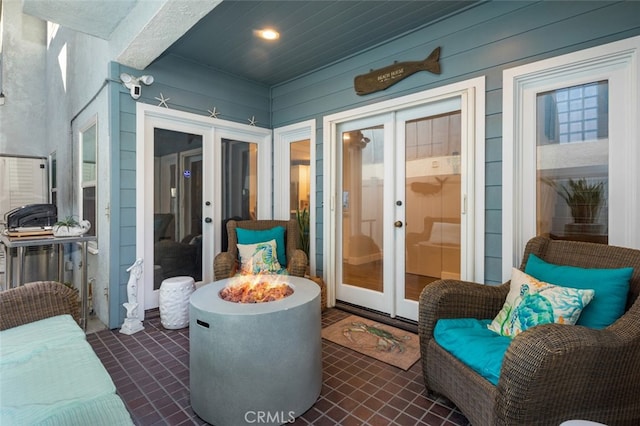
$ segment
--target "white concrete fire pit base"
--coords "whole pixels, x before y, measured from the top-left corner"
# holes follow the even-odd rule
[[[219,297],[219,291],[235,278],[226,279],[201,287],[192,294],[190,304],[190,378],[191,404],[198,416],[216,426],[251,424],[276,425],[290,422],[310,408],[318,398],[322,384],[320,287],[312,281],[299,277],[278,276],[294,289],[294,294],[278,301],[250,304],[228,302]]]

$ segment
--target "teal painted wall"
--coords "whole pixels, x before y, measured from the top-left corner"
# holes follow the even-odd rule
[[[112,172],[111,188],[112,200],[110,208],[111,214],[110,279],[109,328],[118,328],[123,322],[127,312],[122,305],[127,301],[127,288],[128,274],[125,270],[136,261],[136,101],[158,106],[159,102],[156,98],[162,94],[171,109],[209,116],[207,110],[215,108],[220,112],[218,118],[248,124],[248,118],[255,116],[257,127],[268,127],[270,122],[270,100],[268,87],[200,66],[169,55],[159,60],[143,71],[134,70],[113,62],[110,67],[110,78],[119,81],[120,72],[126,72],[137,77],[147,73],[155,77],[151,86],[142,86],[142,95],[137,101],[132,99],[128,90],[122,85],[116,84],[110,85],[111,146]]]
[[[464,12],[331,66],[272,88],[272,124],[274,128],[314,118],[317,124],[316,145],[316,206],[322,206],[323,192],[322,116],[480,76],[486,76],[486,142],[485,163],[486,183],[485,206],[485,283],[501,283],[502,225],[502,73],[504,69],[630,37],[640,34],[640,2],[599,2],[583,1],[537,2],[502,1],[484,3]],[[396,61],[411,61],[423,59],[437,46],[441,46],[442,74],[418,73],[398,83],[385,91],[363,96],[356,95],[353,86],[353,77],[390,64]],[[317,265],[322,265],[322,223],[318,222],[316,247],[318,255]],[[316,218],[322,220],[322,207],[317,207]]]
[[[161,58],[143,72],[156,78],[152,86],[144,87],[139,101],[155,105],[161,91],[171,108],[208,116],[207,110],[216,107],[223,119],[247,124],[248,117],[255,116],[258,126],[274,128],[316,118],[316,171],[317,265],[322,266],[322,231],[323,165],[322,128],[323,116],[330,114],[480,76],[486,76],[486,135],[485,170],[486,176],[485,213],[485,283],[501,282],[502,175],[502,71],[508,68],[630,37],[640,35],[640,2],[604,2],[578,1],[542,2],[501,1],[483,3],[464,12],[307,75],[270,88],[170,56]],[[122,305],[126,300],[127,268],[135,259],[135,103],[122,85],[110,85],[112,152],[112,205],[110,285],[112,297],[110,301],[110,328],[120,327],[125,313]],[[442,74],[417,73],[382,92],[360,97],[353,91],[353,77],[398,61],[424,59],[436,46],[441,46]],[[109,77],[116,80],[122,70],[138,76],[144,73],[112,64]]]

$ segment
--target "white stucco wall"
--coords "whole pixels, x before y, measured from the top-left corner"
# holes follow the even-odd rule
[[[58,159],[58,180],[59,184],[58,207],[60,217],[71,215],[79,218],[81,192],[79,185],[80,169],[79,146],[79,132],[95,115],[97,119],[98,139],[98,163],[97,224],[91,224],[98,230],[98,253],[90,254],[88,260],[88,281],[92,283],[93,309],[102,323],[108,324],[108,310],[109,220],[108,209],[110,197],[109,188],[110,177],[108,85],[120,83],[107,81],[109,60],[108,43],[101,39],[50,24],[50,44],[46,54],[47,62],[47,107],[49,111],[47,125],[47,147],[50,153],[55,151]],[[73,280],[76,286],[80,285],[81,252],[76,249],[71,256],[73,264]]]
[[[3,0],[2,5],[3,20],[2,29],[2,85],[1,89],[5,96],[5,104],[0,106],[0,153],[14,155],[42,156],[46,154],[46,120],[45,116],[46,104],[45,77],[46,25],[45,21],[22,14],[20,0]]]
[[[99,253],[88,257],[88,279],[94,282],[93,295],[94,311],[103,323],[108,323],[108,297],[105,290],[109,287],[108,264],[109,190],[110,174],[108,98],[108,84],[120,84],[116,82],[106,82],[110,58],[108,42],[94,37],[56,26],[22,13],[21,0],[3,0],[3,44],[2,55],[3,89],[6,104],[0,107],[0,154],[47,156],[55,151],[57,160],[58,204],[58,217],[79,216],[79,195],[78,129],[94,116],[98,116],[98,223],[92,225],[97,227],[99,238]],[[81,260],[80,251],[69,244],[66,248],[67,258],[73,262],[73,272],[65,275],[64,280],[72,280],[79,286]]]

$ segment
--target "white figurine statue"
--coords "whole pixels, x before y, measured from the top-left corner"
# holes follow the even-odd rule
[[[137,311],[138,305],[137,299],[138,283],[143,271],[142,267],[143,259],[139,258],[125,271],[130,273],[127,288],[128,302],[123,304],[123,305],[127,311],[127,316],[120,330],[121,333],[130,335],[135,333],[144,329],[141,320],[139,319]]]

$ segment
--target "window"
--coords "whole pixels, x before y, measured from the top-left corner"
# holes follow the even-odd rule
[[[309,210],[311,173],[310,172],[310,142],[308,139],[294,142],[290,144],[290,181],[291,188],[290,193],[290,207],[292,215],[294,218],[297,211]]]
[[[50,166],[49,168],[50,172],[49,180],[50,184],[50,203],[57,206],[57,165],[56,152],[53,152],[50,156],[49,160]]]
[[[537,95],[539,125],[537,135],[538,145],[544,145],[554,143],[564,143],[592,141],[608,137],[608,82],[605,80],[563,88],[541,93]]]
[[[608,217],[607,213],[608,187],[608,80],[566,87],[537,94],[536,135],[537,145],[536,234],[549,236],[556,239],[580,240],[607,244],[608,240]]]
[[[640,183],[637,116],[638,112],[638,88],[640,36],[505,70],[503,76],[503,192],[502,220],[503,278],[508,279],[512,267],[520,263],[526,242],[535,235],[545,235],[552,238],[588,241],[630,247],[640,247],[640,222],[635,214],[640,208],[639,187]]]
[[[274,218],[280,220],[297,219],[301,230],[301,239],[300,244],[308,255],[311,275],[316,273],[315,248],[315,180],[315,119],[279,128],[274,130]]]
[[[89,122],[80,132],[79,139],[80,148],[79,153],[81,161],[80,164],[80,210],[79,212],[80,220],[88,220],[92,226],[86,235],[97,236],[97,214],[96,216],[97,205],[97,117],[93,117]],[[89,248],[95,251],[97,247],[94,242],[90,242]]]

